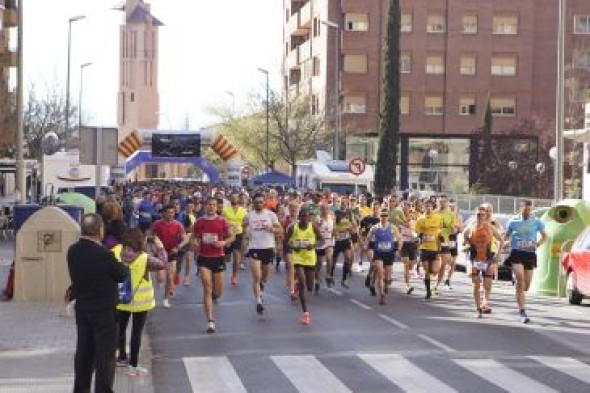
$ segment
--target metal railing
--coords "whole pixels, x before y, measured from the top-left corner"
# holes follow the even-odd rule
[[[554,201],[550,199],[541,199],[495,195],[482,195],[460,194],[449,194],[449,197],[455,200],[459,209],[463,211],[474,211],[477,207],[483,203],[490,203],[493,207],[495,213],[508,214],[514,214],[518,212],[520,203],[523,199],[531,200],[533,204],[533,209],[549,208],[553,205]]]

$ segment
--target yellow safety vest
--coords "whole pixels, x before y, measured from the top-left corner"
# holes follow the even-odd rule
[[[132,291],[135,293],[130,303],[126,304],[119,304],[116,310],[131,312],[141,312],[148,311],[155,308],[155,300],[154,291],[151,279],[149,274],[147,280],[144,276],[148,259],[147,253],[143,252],[129,265],[129,267],[131,274],[131,281]],[[117,259],[121,262],[122,245],[119,244],[111,249]]]
[[[238,235],[243,233],[243,226],[244,220],[247,214],[247,210],[239,205],[236,211],[232,206],[228,206],[222,209],[222,215],[229,223],[233,228],[234,234]]]
[[[308,223],[307,229],[303,230],[299,228],[299,224],[296,222],[293,226],[293,232],[290,240],[290,244],[295,247],[305,247],[309,245],[315,246],[317,240],[312,224]],[[316,266],[316,254],[315,247],[310,250],[304,249],[298,250],[293,252],[292,257],[294,265],[311,266]]]

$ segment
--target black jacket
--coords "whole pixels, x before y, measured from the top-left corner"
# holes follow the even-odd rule
[[[90,240],[83,238],[69,248],[67,258],[69,272],[72,283],[73,293],[76,299],[76,306],[77,310],[94,311],[115,310],[118,303],[118,283],[123,282],[129,273],[129,268],[115,258],[112,252],[108,251],[100,245]]]

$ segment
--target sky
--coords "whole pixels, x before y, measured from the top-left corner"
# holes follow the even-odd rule
[[[236,110],[246,107],[250,94],[264,91],[266,80],[258,67],[270,70],[270,88],[280,88],[282,41],[282,0],[150,0],[152,13],[166,25],[159,29],[160,58],[159,62],[160,128],[184,128],[187,117],[192,130],[215,123],[219,119],[211,112],[210,107],[232,107],[233,101],[229,92],[234,93]],[[27,89],[32,85],[40,93],[46,89],[58,88],[65,93],[67,68],[68,19],[81,14],[87,17],[72,24],[71,69],[70,97],[73,105],[79,105],[80,65],[91,61],[92,65],[84,69],[83,100],[82,104],[85,122],[98,125],[111,126],[116,124],[116,97],[118,86],[119,27],[123,22],[123,13],[111,9],[122,2],[117,0],[25,0],[24,5],[24,49],[25,85]]]

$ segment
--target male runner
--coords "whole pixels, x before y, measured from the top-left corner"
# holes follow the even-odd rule
[[[418,252],[418,242],[419,240],[414,230],[416,219],[416,213],[411,210],[409,203],[404,202],[402,209],[405,216],[405,223],[400,225],[400,229],[403,242],[400,254],[404,265],[404,277],[406,293],[409,295],[413,292],[414,288],[410,283],[410,274],[417,260]]]
[[[207,326],[207,333],[213,333],[216,331],[215,320],[213,312],[213,299],[219,299],[223,292],[224,274],[225,268],[224,251],[224,247],[233,241],[233,236],[231,232],[231,227],[225,219],[217,214],[217,200],[213,196],[206,199],[206,208],[205,215],[197,220],[193,228],[194,239],[196,248],[196,253],[198,253],[197,264],[199,270],[199,274],[203,287],[203,300],[206,316],[208,321]]]
[[[335,242],[333,259],[333,263],[330,270],[330,275],[329,277],[333,286],[334,282],[334,270],[339,254],[343,253],[344,257],[343,272],[341,284],[344,288],[349,288],[348,280],[348,276],[351,272],[351,268],[353,260],[352,245],[351,235],[356,232],[356,226],[349,207],[349,203],[347,197],[341,197],[339,209],[335,211],[335,219],[334,234]]]
[[[467,229],[465,233],[465,241],[471,245],[470,252],[472,287],[478,318],[482,317],[483,311],[481,305],[480,294],[481,276],[483,280],[484,291],[491,287],[497,261],[495,261],[491,251],[492,242],[494,238],[501,241],[501,236],[495,227],[490,224],[486,219],[485,209],[480,207],[476,215],[476,222]]]
[[[380,206],[375,202],[372,207],[372,214],[363,218],[360,223],[360,233],[363,244],[363,252],[369,261],[373,261],[374,251],[374,242],[368,239],[368,235],[372,227],[380,222]],[[369,288],[372,295],[376,297],[376,292],[374,283],[375,281],[375,277],[373,273],[373,263],[371,263],[365,282],[365,287]]]
[[[248,256],[250,260],[251,271],[253,280],[252,285],[254,295],[256,302],[256,312],[261,315],[264,311],[262,294],[264,289],[264,285],[267,281],[269,272],[269,265],[273,264],[275,245],[275,235],[278,235],[282,230],[281,226],[275,213],[265,207],[265,200],[263,194],[256,194],[253,198],[253,210],[248,213],[244,219],[244,223],[249,244]]]
[[[529,323],[530,321],[525,309],[526,303],[526,292],[528,291],[537,263],[536,249],[540,247],[547,239],[547,235],[544,224],[540,219],[532,215],[532,201],[526,200],[521,203],[521,216],[512,219],[508,222],[504,238],[504,242],[511,240],[511,252],[509,259],[514,273],[516,277],[516,299],[519,310],[520,319],[522,323]],[[538,235],[542,236],[538,241]]]
[[[298,292],[303,314],[300,322],[305,325],[309,325],[311,321],[310,315],[307,308],[305,295],[306,291],[311,291],[314,280],[316,259],[315,246],[322,238],[320,231],[309,219],[309,212],[306,208],[302,208],[299,213],[298,221],[289,227],[287,231],[287,242],[292,252],[293,265],[295,269],[298,280]]]
[[[380,298],[378,304],[385,305],[385,296],[388,292],[389,285],[391,284],[392,276],[393,264],[396,252],[401,249],[402,241],[401,235],[395,226],[389,222],[389,210],[386,208],[380,210],[380,222],[372,227],[367,237],[368,241],[373,241],[373,245],[374,255],[372,264],[375,278],[375,285]]]
[[[498,232],[502,233],[503,229],[501,225],[497,221],[493,219],[493,206],[489,203],[483,203],[480,207],[485,213],[485,220],[491,224]],[[491,253],[495,263],[494,266],[495,266],[494,277],[497,277],[498,267],[498,262],[502,253],[502,249],[498,241],[494,239],[491,246]],[[490,285],[487,289],[484,285],[484,294],[482,304],[482,308],[483,314],[489,314],[493,311],[490,306],[490,301],[492,286]]]
[[[425,276],[424,280],[426,291],[426,299],[430,299],[432,295],[431,288],[431,275],[435,275],[439,273],[441,263],[438,255],[440,248],[440,238],[443,225],[440,215],[434,213],[434,203],[430,200],[425,201],[425,212],[416,222],[415,227],[415,231],[420,239],[420,249],[421,253],[420,258],[425,271]]]
[[[456,213],[449,208],[447,196],[443,194],[438,197],[439,208],[436,213],[440,216],[442,221],[441,242],[440,254],[441,260],[441,266],[434,289],[435,294],[439,294],[439,287],[444,277],[447,268],[451,267],[452,261],[451,249],[455,247],[450,238],[450,236],[455,229],[456,223]]]
[[[175,279],[177,275],[177,263],[180,263],[179,254],[180,249],[189,242],[189,236],[187,236],[184,226],[179,222],[174,219],[176,207],[170,204],[163,207],[162,218],[154,223],[152,227],[152,231],[162,242],[168,256],[166,285],[165,288],[165,296],[163,303],[163,308],[170,308],[170,299],[175,296]]]
[[[226,260],[228,264],[233,257],[231,284],[236,286],[238,283],[238,271],[243,261],[242,249],[244,222],[247,212],[245,208],[239,205],[239,195],[237,192],[233,192],[230,196],[230,205],[222,209],[222,215],[228,222],[231,226],[235,239],[225,250]]]
[[[332,256],[334,244],[333,234],[334,226],[334,221],[329,206],[325,203],[321,203],[319,207],[319,215],[316,219],[315,222],[318,227],[323,239],[323,241],[317,243],[316,250],[317,259],[315,273],[315,286],[314,288],[316,296],[319,292],[321,279],[320,275],[324,259],[326,262],[326,272],[329,272],[333,262]],[[329,288],[332,284],[328,279],[328,273],[326,273],[326,283]]]

